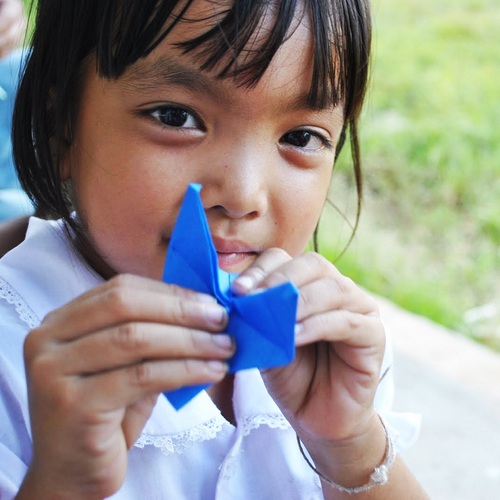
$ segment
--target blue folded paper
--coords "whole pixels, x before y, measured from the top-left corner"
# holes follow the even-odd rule
[[[229,373],[250,368],[266,369],[288,364],[294,359],[295,353],[294,333],[298,298],[298,291],[292,283],[286,283],[254,294],[239,296],[232,293],[230,287],[231,281],[237,276],[219,269],[216,251],[214,247],[200,197],[201,184],[189,184],[177,221],[173,231],[166,257],[163,278],[164,282],[177,285],[211,295],[228,311],[229,320],[226,331],[234,337],[237,351],[229,361]],[[167,398],[176,409],[181,408],[208,385],[197,385],[184,387],[164,393]]]

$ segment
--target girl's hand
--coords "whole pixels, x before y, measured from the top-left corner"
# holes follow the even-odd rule
[[[6,55],[22,43],[26,28],[27,23],[25,17],[23,4],[21,0],[0,0],[0,58]]]
[[[226,326],[226,312],[210,297],[151,280],[132,276],[117,276],[48,315],[39,327],[30,333],[25,343],[25,356],[34,448],[33,460],[19,497],[37,491],[31,498],[102,498],[110,495],[122,485],[126,470],[127,452],[136,440],[150,415],[159,392],[199,383],[216,383],[224,377],[227,369],[225,361],[234,353],[230,336],[216,333]]]
[[[290,281],[298,288],[300,294],[298,306],[296,336],[296,359],[289,366],[266,371],[263,376],[271,395],[311,452],[315,448],[344,449],[346,453],[351,444],[360,443],[365,436],[373,435],[372,444],[378,444],[377,458],[373,458],[372,468],[381,462],[385,445],[384,434],[373,407],[374,396],[379,380],[385,345],[385,335],[375,302],[349,279],[344,276],[328,261],[316,253],[308,253],[293,259],[282,250],[271,249],[260,256],[253,265],[241,274],[234,282],[234,292],[245,293]],[[332,461],[332,455],[324,454],[325,461]],[[348,460],[349,452],[342,459]]]

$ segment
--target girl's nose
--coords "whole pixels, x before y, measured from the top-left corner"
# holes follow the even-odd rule
[[[268,201],[271,178],[271,171],[264,155],[249,151],[245,154],[226,154],[208,169],[203,178],[202,200],[206,210],[216,209],[227,217],[235,219],[249,218],[253,219],[264,215],[268,209]]]

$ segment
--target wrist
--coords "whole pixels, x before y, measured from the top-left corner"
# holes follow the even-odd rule
[[[30,500],[34,499],[41,500],[85,500],[99,498],[103,498],[109,495],[99,495],[79,491],[75,488],[64,489],[61,485],[61,481],[57,481],[49,478],[47,474],[37,469],[32,463],[15,498],[17,500]]]
[[[368,490],[377,485],[386,483],[388,471],[395,459],[394,446],[381,417],[374,413],[370,426],[360,435],[348,439],[331,442],[318,442],[305,438],[304,443],[308,452],[303,449],[299,436],[297,436],[298,444],[303,455],[308,464],[318,475],[322,482],[338,490],[348,493],[359,493]]]

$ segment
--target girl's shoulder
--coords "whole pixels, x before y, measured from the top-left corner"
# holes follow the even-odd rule
[[[32,329],[47,313],[63,305],[82,293],[100,283],[103,280],[90,270],[74,249],[63,221],[49,221],[31,217],[26,237],[23,242],[0,259],[0,307],[14,307],[23,321]]]

